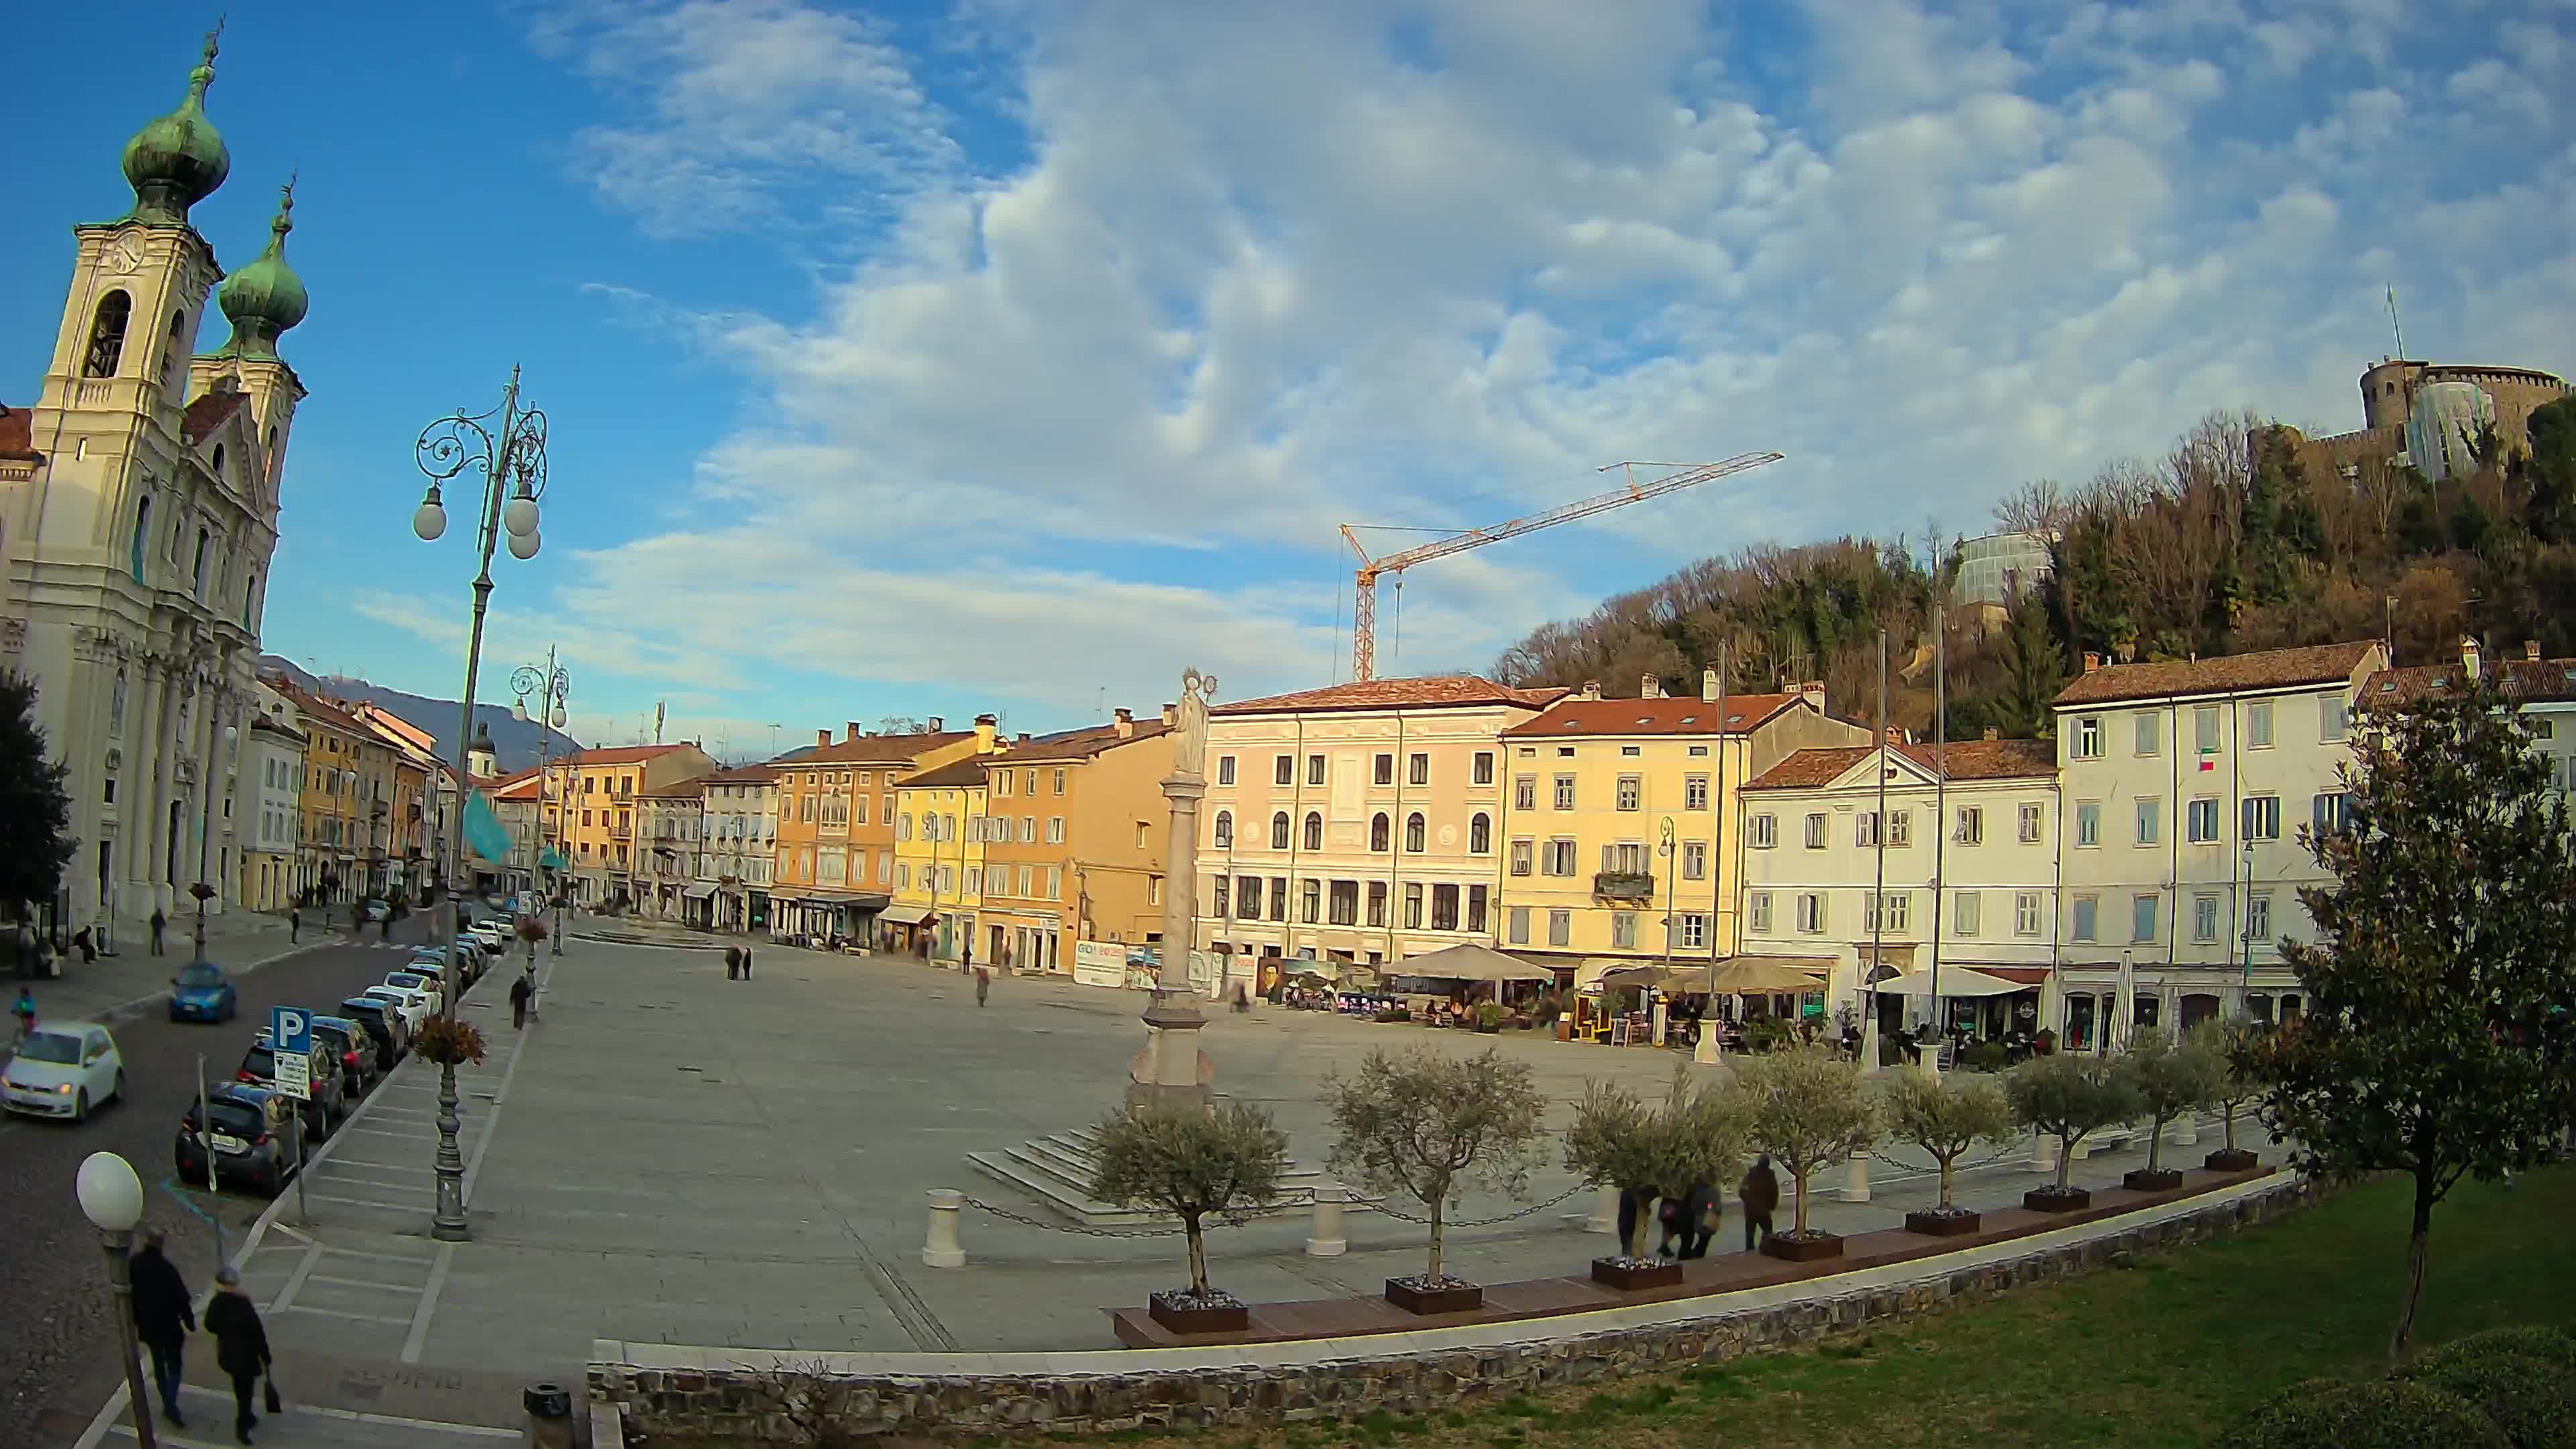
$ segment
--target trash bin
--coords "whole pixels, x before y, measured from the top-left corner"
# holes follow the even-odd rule
[[[525,1443],[532,1449],[573,1449],[575,1428],[572,1412],[572,1397],[569,1390],[550,1382],[540,1382],[523,1391],[523,1404],[527,1417]]]

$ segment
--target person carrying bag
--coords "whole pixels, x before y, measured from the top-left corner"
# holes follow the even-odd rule
[[[271,1353],[258,1312],[240,1285],[239,1270],[228,1265],[217,1271],[218,1290],[203,1316],[205,1330],[218,1340],[217,1363],[232,1383],[236,1403],[235,1440],[244,1445],[253,1443],[249,1432],[260,1421],[252,1406],[254,1386],[264,1387],[264,1405],[268,1414],[282,1414],[282,1402],[271,1372]]]

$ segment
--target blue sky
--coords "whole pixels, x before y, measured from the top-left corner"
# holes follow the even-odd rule
[[[1049,729],[1169,698],[1184,664],[1213,669],[1230,698],[1327,682],[1347,667],[1348,565],[1336,524],[1479,525],[1599,490],[1601,463],[1786,452],[1770,469],[1424,568],[1381,604],[1381,672],[1481,666],[1526,629],[1707,554],[1849,532],[1978,531],[2002,492],[2158,449],[2208,410],[2246,406],[2324,432],[2358,425],[2354,377],[2393,346],[2382,288],[2398,287],[2410,352],[2448,360],[2576,368],[2576,5],[2371,0],[2134,5],[1821,0],[1755,7],[1494,0],[851,6],[782,0],[607,0],[583,5],[237,6],[209,103],[234,169],[195,218],[229,268],[256,254],[280,180],[300,173],[292,255],[314,307],[283,347],[311,389],[290,454],[265,641],[276,653],[434,695],[460,686],[467,544],[412,541],[412,437],[439,412],[492,404],[514,360],[554,426],[542,556],[501,564],[487,677],[560,643],[576,676],[575,733],[622,741],[664,700],[671,726],[749,756],[850,720],[1002,711],[1010,729]],[[59,315],[72,223],[122,214],[121,143],[178,99],[212,6],[42,7],[12,21],[24,67],[7,92],[15,224],[0,233],[0,400],[31,401]]]

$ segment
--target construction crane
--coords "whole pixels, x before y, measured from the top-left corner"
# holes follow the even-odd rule
[[[1775,452],[1747,453],[1715,463],[1691,464],[1626,461],[1605,466],[1598,471],[1622,470],[1629,477],[1625,487],[1486,528],[1467,530],[1373,560],[1358,539],[1354,525],[1341,525],[1342,534],[1360,560],[1355,576],[1353,679],[1360,682],[1373,678],[1377,581],[1382,574],[1399,574],[1408,567],[1569,522],[1781,460],[1785,455]],[[1636,467],[1681,469],[1639,484],[1632,475]]]

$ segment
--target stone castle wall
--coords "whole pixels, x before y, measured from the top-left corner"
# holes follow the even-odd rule
[[[851,1433],[870,1436],[973,1436],[1022,1432],[1082,1434],[1160,1427],[1229,1427],[1350,1417],[1378,1409],[1403,1414],[1735,1358],[1921,1315],[2128,1260],[2138,1253],[2186,1245],[2282,1215],[2312,1200],[2307,1179],[2286,1177],[2275,1187],[2140,1226],[1900,1283],[1833,1293],[1831,1279],[1817,1280],[1815,1298],[1559,1338],[1445,1351],[1397,1352],[1311,1363],[1155,1368],[1141,1357],[1134,1372],[913,1375],[834,1371],[831,1355],[806,1355],[823,1374],[769,1372],[749,1365],[728,1369],[668,1370],[597,1361],[589,1369],[590,1398],[622,1414],[626,1445],[671,1449],[708,1444],[789,1444],[792,1401],[830,1404],[833,1419]],[[1535,1335],[1548,1331],[1541,1319],[1525,1325]],[[765,1355],[794,1364],[799,1355]]]

